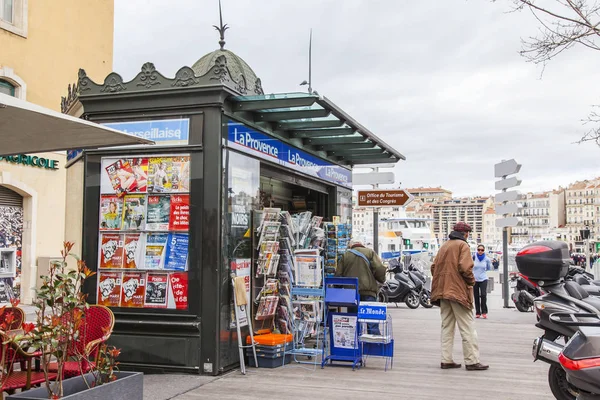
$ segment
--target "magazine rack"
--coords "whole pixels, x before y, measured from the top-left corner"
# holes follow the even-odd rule
[[[368,356],[385,357],[385,371],[389,368],[393,368],[394,345],[392,319],[391,315],[387,311],[387,304],[375,302],[360,302],[358,309],[359,335],[358,339],[362,355],[363,366],[365,366]],[[369,328],[377,330],[375,332],[369,332]]]
[[[331,364],[335,361],[351,363],[353,370],[362,364],[361,348],[358,341],[359,333],[359,326],[357,313],[351,313],[327,312],[325,332],[329,342],[323,346],[323,354],[328,353],[328,355],[323,357],[321,364],[322,369],[326,365]],[[325,281],[325,304],[326,310],[330,307],[351,307],[355,309],[359,304],[358,278],[327,278]]]
[[[312,364],[317,365],[322,354],[320,326],[322,322],[324,291],[323,281],[324,275],[323,262],[323,258],[318,255],[318,249],[312,256],[315,264],[309,268],[316,267],[313,278],[317,279],[304,279],[301,270],[303,263],[301,258],[307,258],[309,254],[307,250],[297,250],[295,253],[295,266],[296,270],[294,282],[291,287],[291,294],[294,306],[293,327],[293,347],[283,355],[288,354],[292,355],[295,362],[305,364]],[[310,337],[316,338],[316,344],[310,347],[305,340]],[[305,304],[308,309],[303,309]],[[298,359],[299,356],[305,359]]]

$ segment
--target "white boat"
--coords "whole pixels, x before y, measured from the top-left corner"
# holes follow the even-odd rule
[[[440,247],[436,237],[433,235],[430,226],[432,219],[411,217],[403,217],[401,218],[389,218],[380,221],[379,243],[381,258],[394,258],[401,254],[410,254],[425,253],[431,256],[435,255]]]

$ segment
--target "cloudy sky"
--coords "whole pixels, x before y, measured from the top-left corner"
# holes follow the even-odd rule
[[[519,56],[520,38],[537,34],[537,24],[530,13],[510,13],[510,0],[442,0],[406,1],[384,0],[222,0],[224,20],[232,28],[226,32],[226,47],[244,59],[261,79],[266,93],[301,91],[307,87],[297,85],[307,77],[308,30],[313,29],[313,87],[348,112],[373,132],[407,157],[395,167],[396,179],[403,187],[442,186],[459,195],[488,195],[494,193],[493,165],[503,159],[515,158],[521,165],[522,191],[549,190],[574,181],[599,176],[600,148],[593,144],[573,145],[587,129],[580,122],[600,99],[595,92],[600,73],[597,64],[600,54],[584,49],[571,49],[550,63],[544,71]],[[190,66],[203,55],[218,48],[218,34],[211,25],[218,24],[218,0],[115,0],[115,68],[127,81],[135,76],[144,62],[151,60],[162,74],[172,76],[182,65]]]

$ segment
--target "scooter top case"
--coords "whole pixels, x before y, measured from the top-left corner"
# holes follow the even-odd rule
[[[568,247],[566,243],[561,241],[538,241],[524,247],[517,253],[515,260],[519,271],[531,280],[543,286],[542,282],[546,283],[559,281],[567,275],[571,261]]]
[[[567,379],[570,383],[578,388],[591,393],[600,394],[600,327],[586,327],[582,326],[576,334],[572,337],[563,350],[559,360],[567,374]]]

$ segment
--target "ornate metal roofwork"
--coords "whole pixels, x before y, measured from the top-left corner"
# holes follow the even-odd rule
[[[287,140],[298,139],[303,147],[319,152],[325,152],[327,157],[342,164],[349,165],[388,163],[395,163],[406,158],[403,155],[379,138],[336,105],[327,98],[305,93],[288,93],[280,94],[229,97],[235,118],[243,122],[258,125],[263,129]]]

